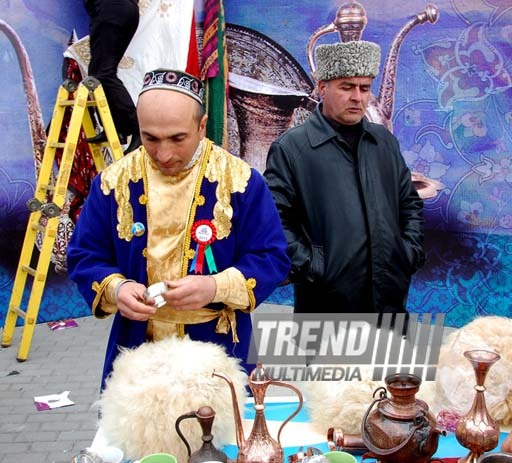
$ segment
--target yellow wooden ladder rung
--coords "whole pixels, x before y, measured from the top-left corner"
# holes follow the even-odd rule
[[[51,142],[49,144],[51,148],[64,148],[65,146],[65,142]]]
[[[54,185],[44,184],[40,184],[38,185],[37,186],[37,190],[41,192],[52,192],[55,190],[55,186]]]
[[[11,345],[18,316],[24,320],[20,345],[17,357],[18,362],[27,359],[50,264],[60,216],[64,205],[77,144],[81,128],[87,137],[94,137],[94,128],[88,107],[95,106],[108,141],[105,145],[109,146],[114,160],[120,159],[123,154],[104,92],[98,80],[92,77],[87,77],[79,85],[68,79],[60,86],[55,104],[51,123],[35,190],[35,197],[27,202],[27,207],[31,212],[25,235],[1,340],[1,346],[6,347]],[[97,145],[91,145],[91,151],[97,171],[101,171],[105,166],[105,160]],[[35,277],[29,290],[28,305],[25,311],[21,308],[28,275]],[[43,236],[37,263],[35,270],[31,264],[38,233]],[[71,108],[71,113],[65,141],[59,142],[65,114]],[[57,148],[62,149],[62,157],[56,180],[54,176],[54,163]],[[40,217],[44,215],[46,225],[41,225]]]
[[[75,100],[73,99],[68,99],[60,101],[58,103],[59,106],[73,106],[75,104]]]
[[[12,307],[8,310],[15,312],[17,315],[18,316],[24,319],[26,319],[26,312],[24,312],[21,308],[17,307]]]
[[[38,224],[31,224],[30,226],[33,231],[40,232],[44,232],[46,230],[46,226]]]
[[[22,270],[26,273],[33,276],[34,278],[36,275],[36,269],[33,268],[29,266],[25,265],[21,265]]]

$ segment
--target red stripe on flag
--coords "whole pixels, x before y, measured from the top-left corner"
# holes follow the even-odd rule
[[[196,31],[195,14],[193,10],[192,16],[190,36],[188,54],[187,61],[186,72],[199,78],[200,76],[199,55],[197,41]]]

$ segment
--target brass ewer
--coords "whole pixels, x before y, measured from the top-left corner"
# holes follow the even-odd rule
[[[261,364],[257,364],[256,368],[249,374],[249,386],[252,392],[254,399],[255,418],[249,437],[245,439],[241,416],[233,383],[225,374],[214,371],[212,375],[222,378],[227,382],[231,390],[236,430],[236,438],[238,449],[237,463],[283,463],[284,459],[284,453],[280,441],[280,435],[283,428],[292,418],[298,414],[302,407],[303,403],[303,398],[301,392],[295,387],[287,383],[270,379],[265,370]],[[266,390],[269,385],[273,385],[288,388],[292,390],[297,394],[299,401],[297,408],[281,425],[278,431],[277,440],[273,439],[270,435],[267,426],[264,413],[264,401]]]
[[[468,413],[459,419],[455,434],[458,441],[461,445],[470,450],[470,453],[465,457],[459,459],[457,463],[476,463],[481,455],[485,452],[494,449],[498,444],[500,433],[500,429],[498,424],[489,414],[486,406],[484,393],[486,389],[484,385],[486,376],[491,366],[500,359],[499,353],[483,350],[471,350],[464,352],[464,355],[470,362],[475,372],[476,382],[475,388],[476,392],[472,406]]]
[[[226,454],[215,447],[212,442],[213,438],[211,431],[215,416],[215,412],[211,406],[202,406],[197,411],[193,411],[182,415],[176,420],[175,427],[177,433],[186,446],[189,458],[187,462],[192,463],[215,462],[226,463],[228,459]],[[192,453],[189,443],[181,431],[180,424],[184,419],[188,419],[191,418],[196,418],[200,425],[203,433],[201,437],[203,443],[200,449]]]

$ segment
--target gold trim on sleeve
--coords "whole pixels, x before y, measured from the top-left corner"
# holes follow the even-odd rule
[[[249,307],[249,311],[252,311],[251,312],[255,309],[256,305],[256,299],[253,291],[257,284],[256,279],[254,278],[250,278],[246,280],[246,286],[249,297],[250,304]]]
[[[104,311],[105,315],[95,314],[98,308],[102,310],[99,306],[102,296],[107,286],[113,279],[118,278],[126,279],[126,277],[119,273],[113,273],[104,278],[101,282],[94,281],[92,285],[92,290],[96,292],[96,295],[92,303],[91,309],[94,316],[98,318],[104,318],[112,313],[106,310]]]

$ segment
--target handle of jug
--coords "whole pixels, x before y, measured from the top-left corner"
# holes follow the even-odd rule
[[[364,443],[370,452],[371,454],[379,456],[389,456],[401,450],[408,445],[415,432],[425,425],[426,419],[423,413],[418,414],[414,420],[414,424],[405,440],[393,448],[387,449],[381,449],[373,445],[373,444],[368,436],[366,425],[369,414],[376,403],[380,402],[386,398],[385,392],[380,398],[373,401],[364,416],[361,426],[361,435]],[[384,389],[383,387],[378,389]]]
[[[294,412],[282,423],[278,431],[277,440],[280,445],[280,435],[283,428],[286,424],[298,414],[301,409],[303,405],[303,396],[299,389],[292,385],[281,381],[271,380],[269,384],[272,384],[279,387],[284,387],[290,389],[295,392],[298,397],[299,401],[298,405]]]
[[[178,417],[175,423],[175,429],[178,435],[181,439],[185,445],[187,449],[187,453],[190,458],[191,454],[191,449],[189,444],[185,437],[181,431],[180,426],[181,421],[191,418],[196,418],[197,416],[197,412],[195,411],[191,411]]]

